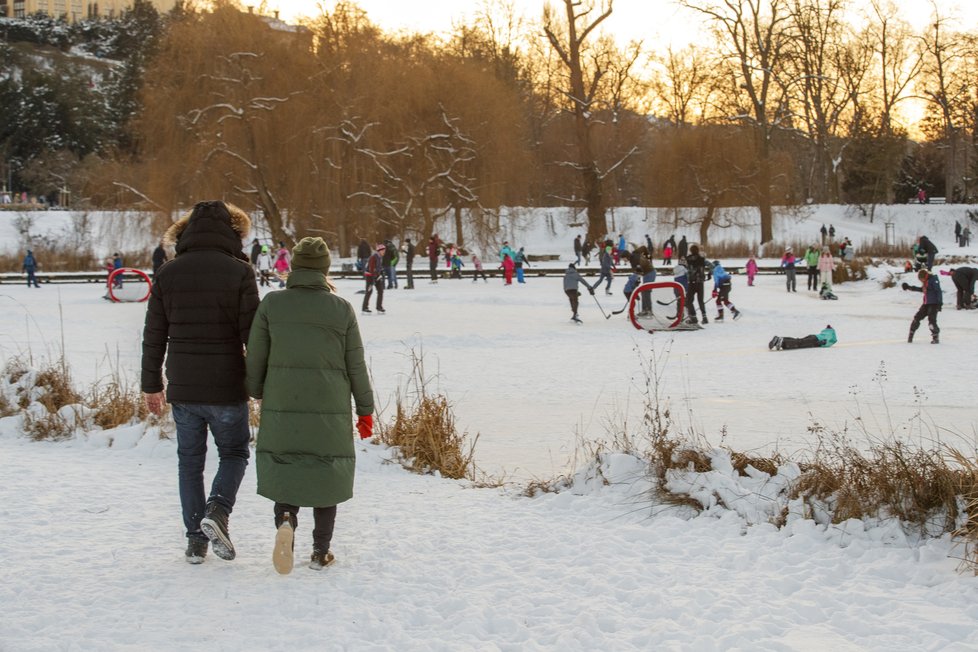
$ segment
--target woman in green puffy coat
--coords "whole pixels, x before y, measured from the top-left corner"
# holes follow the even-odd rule
[[[289,573],[293,565],[294,531],[300,506],[314,508],[313,550],[309,568],[320,569],[335,559],[329,550],[336,514],[336,505],[352,497],[355,466],[351,396],[358,416],[357,428],[362,439],[372,436],[373,394],[364,358],[363,345],[353,307],[337,295],[327,276],[330,263],[329,249],[321,238],[304,238],[293,248],[292,267],[285,290],[266,294],[255,315],[247,346],[247,386],[250,396],[262,401],[256,451],[258,494],[273,500],[277,532],[273,560],[277,572]]]

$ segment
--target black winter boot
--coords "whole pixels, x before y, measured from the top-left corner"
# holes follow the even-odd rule
[[[914,330],[910,330],[908,336],[907,342],[911,343],[913,342],[914,334]]]
[[[224,560],[234,560],[236,552],[230,539],[228,529],[228,513],[226,509],[216,502],[210,502],[205,509],[205,514],[200,524],[201,530],[210,540],[215,555]]]
[[[207,554],[208,546],[208,540],[192,537],[188,539],[185,557],[187,562],[194,565],[203,563]]]

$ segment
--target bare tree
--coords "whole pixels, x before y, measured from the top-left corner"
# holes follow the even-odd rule
[[[789,17],[787,0],[680,0],[681,5],[704,14],[715,26],[722,54],[732,63],[737,75],[739,87],[748,98],[748,111],[730,117],[751,126],[754,135],[753,149],[756,157],[755,194],[760,215],[761,229],[760,239],[762,244],[773,240],[772,179],[772,133],[779,125],[781,105],[775,94],[787,86],[784,66],[790,40],[787,24]]]
[[[380,221],[393,227],[402,235],[410,229],[422,235],[431,234],[435,220],[451,209],[479,205],[474,180],[465,174],[465,164],[475,159],[474,143],[459,128],[457,119],[450,116],[441,108],[442,129],[407,138],[395,147],[382,151],[363,146],[356,146],[356,152],[370,161],[380,175],[377,183],[363,183],[363,190],[358,190],[350,195],[367,198],[382,210]],[[461,223],[456,237],[462,241]],[[422,219],[420,224],[414,219],[419,213]]]
[[[923,60],[921,94],[928,102],[936,118],[934,136],[941,141],[944,149],[944,194],[949,200],[956,195],[956,184],[962,175],[959,171],[959,153],[961,149],[962,125],[956,124],[956,119],[961,113],[958,109],[959,105],[967,100],[970,87],[974,85],[974,79],[968,79],[962,70],[966,55],[966,42],[963,36],[949,29],[950,17],[942,15],[936,2],[932,0],[931,22],[921,39],[926,56]]]
[[[842,13],[845,9],[845,0],[792,0],[791,13],[794,35],[791,61],[794,68],[793,76],[801,81],[797,85],[800,92],[795,105],[803,118],[806,134],[812,146],[812,163],[809,171],[806,196],[820,202],[839,202],[838,170],[842,152],[848,141],[840,136],[843,117],[852,107],[855,95],[848,88],[847,79],[864,79],[867,64],[865,60],[848,59],[847,29],[842,19]],[[844,64],[847,70],[839,69]]]
[[[570,111],[573,117],[576,160],[559,163],[577,171],[588,219],[588,237],[592,242],[602,238],[608,233],[605,217],[606,202],[604,190],[605,179],[637,150],[633,147],[611,165],[603,168],[596,155],[592,132],[596,117],[596,103],[605,75],[609,72],[609,50],[597,51],[588,49],[588,40],[602,22],[611,15],[613,0],[562,0],[564,15],[561,19],[551,5],[546,5],[544,12],[544,33],[563,65],[566,73],[566,85],[562,91],[570,105]]]
[[[665,112],[669,121],[677,127],[693,124],[709,117],[710,95],[717,86],[718,81],[710,55],[702,49],[692,45],[676,52],[671,46],[664,55],[656,60],[660,68],[659,73],[652,82],[652,87],[657,98],[665,108]]]

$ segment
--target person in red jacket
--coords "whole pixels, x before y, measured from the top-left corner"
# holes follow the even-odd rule
[[[377,313],[385,313],[383,306],[383,300],[385,281],[385,276],[383,268],[383,257],[387,247],[382,243],[376,245],[375,251],[368,259],[364,271],[365,285],[366,283],[364,298],[362,304],[362,313],[370,313],[369,303],[372,293],[375,287],[377,292],[376,309]]]

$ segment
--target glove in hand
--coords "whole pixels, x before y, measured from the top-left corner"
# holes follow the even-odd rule
[[[373,424],[372,415],[362,415],[358,417],[356,427],[361,439],[367,439],[373,435]]]
[[[904,291],[905,291],[909,289],[909,284],[905,282],[903,282],[901,286]]]

